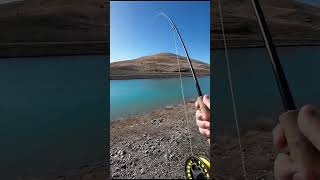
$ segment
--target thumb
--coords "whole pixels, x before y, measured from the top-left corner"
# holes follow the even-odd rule
[[[210,108],[210,97],[208,95],[204,95],[203,97],[203,101],[204,103],[208,108],[209,110]]]
[[[304,105],[306,106],[302,107],[299,113],[298,118],[298,124],[299,128],[306,138],[319,150],[320,150],[320,138],[319,140],[320,134],[320,114],[318,110],[314,107],[310,105]]]

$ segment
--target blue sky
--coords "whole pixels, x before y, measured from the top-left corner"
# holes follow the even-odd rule
[[[161,16],[158,16],[159,13],[164,12],[173,19],[179,30],[182,35],[191,58],[203,61],[209,63],[210,59],[210,1],[186,1],[182,2],[166,1],[141,2],[119,1],[111,1],[110,12],[110,58],[111,62],[122,60],[132,59],[161,52],[166,52],[175,53],[175,45],[172,31],[166,19]],[[184,55],[183,49],[177,40],[178,52],[179,55]]]

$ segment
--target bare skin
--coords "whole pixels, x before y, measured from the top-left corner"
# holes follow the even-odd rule
[[[274,173],[276,180],[320,180],[320,167],[316,172],[306,169],[302,172],[297,171],[294,167],[294,163],[288,152],[287,141],[283,129],[279,123],[273,130],[273,142],[275,147],[282,151],[282,153],[279,153],[274,164]],[[303,135],[307,138],[318,151],[320,155],[320,111],[314,107],[309,105],[305,105],[299,112],[298,119],[298,123],[299,129]],[[202,97],[199,97],[195,103],[196,113],[196,122],[199,128],[199,132],[205,137],[210,138],[210,97],[206,95]],[[320,164],[320,162],[317,163]]]
[[[285,136],[284,131],[279,123],[273,130],[273,140],[274,146],[284,152],[278,154],[275,162],[274,167],[275,176],[277,180],[316,180],[320,179],[320,169],[315,171],[307,168],[308,167],[304,168],[304,172],[300,172],[295,170],[295,166],[293,161],[288,152],[287,141]],[[298,125],[299,129],[303,135],[307,138],[318,151],[317,153],[320,153],[320,111],[314,107],[309,105],[304,105],[299,112],[298,119]],[[315,165],[320,163],[317,159]]]
[[[210,139],[210,97],[207,95],[202,96],[204,97],[198,97],[197,101],[195,103],[195,108],[197,109],[196,114],[196,121],[197,125],[199,128],[200,133],[209,139]]]

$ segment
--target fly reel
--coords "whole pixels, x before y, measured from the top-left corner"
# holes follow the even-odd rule
[[[210,161],[208,160],[204,157],[197,157],[191,156],[193,157],[188,158],[186,162],[185,167],[186,178],[189,179],[210,179],[209,171],[210,167]]]

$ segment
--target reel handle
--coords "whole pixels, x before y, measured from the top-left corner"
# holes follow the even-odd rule
[[[280,123],[284,131],[290,153],[290,157],[291,157],[294,163],[295,170],[301,172],[306,172],[307,169],[310,173],[310,170],[314,171],[315,170],[319,167],[316,163],[317,160],[319,160],[319,153],[318,151],[307,138],[303,135],[299,129],[298,124],[298,117],[299,111],[297,110],[293,110],[295,111],[289,111],[281,115],[279,118]]]

